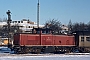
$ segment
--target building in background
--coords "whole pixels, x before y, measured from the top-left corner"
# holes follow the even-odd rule
[[[62,25],[61,28],[62,29],[61,32],[63,34],[68,34],[68,26],[64,25]]]
[[[12,21],[11,26],[18,26],[20,30],[21,29],[23,32],[27,32],[28,30],[28,32],[32,30],[34,28],[38,28],[37,25],[38,24],[29,20],[24,19],[20,21]],[[40,28],[43,28],[45,26],[43,25],[39,25]]]
[[[11,27],[15,26],[22,30],[24,32],[28,32],[26,31],[30,32],[33,28],[38,28],[37,25],[37,23],[31,21],[26,19],[24,19],[20,21],[12,21],[11,23]],[[6,25],[7,27],[7,22],[0,22],[0,26],[1,28]],[[40,28],[43,28],[45,26],[43,25],[39,25]],[[16,31],[16,30],[15,29],[15,31]]]

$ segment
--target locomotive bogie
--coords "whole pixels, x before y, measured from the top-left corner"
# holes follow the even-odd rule
[[[68,53],[72,52],[73,47],[69,47],[63,46],[64,47],[58,46],[35,46],[29,47],[25,46],[21,46],[21,47],[16,48],[18,47],[15,48],[14,46],[14,52],[17,53],[21,54],[25,53],[23,54],[28,53],[38,54],[45,53]]]

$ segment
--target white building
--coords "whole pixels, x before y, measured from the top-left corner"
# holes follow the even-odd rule
[[[11,22],[11,26],[18,26],[20,30],[21,29],[23,32],[28,31],[29,31],[34,28],[37,28],[37,23],[24,19],[20,21],[13,21]],[[7,22],[0,22],[0,27],[4,27],[2,26],[7,25]],[[45,26],[43,25],[39,25],[40,28],[43,28]]]
[[[0,22],[0,27],[4,27],[2,26],[7,25],[7,22]]]
[[[67,34],[68,30],[68,26],[64,25],[62,25],[61,28],[62,29],[61,32],[63,34]]]

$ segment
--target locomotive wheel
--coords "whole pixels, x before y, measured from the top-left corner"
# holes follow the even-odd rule
[[[29,47],[28,49],[27,47],[25,50],[25,53],[29,53],[30,51]]]
[[[36,49],[35,52],[36,54],[40,54],[41,52],[41,50],[40,49]]]
[[[90,48],[84,48],[84,49],[86,53],[90,53]]]
[[[66,53],[70,53],[72,51],[68,49],[67,48]]]
[[[27,47],[22,47],[21,52],[22,54],[26,54],[30,52],[29,50],[31,50]]]

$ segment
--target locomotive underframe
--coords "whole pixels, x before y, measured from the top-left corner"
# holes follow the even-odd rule
[[[33,53],[37,54],[46,53],[56,53],[54,54],[63,53],[68,53],[72,52],[75,46],[22,46],[16,45],[18,46],[14,46],[13,49],[15,53],[23,53],[21,54],[26,53]]]

